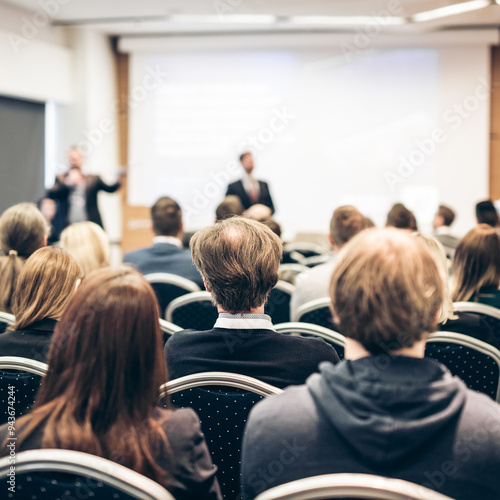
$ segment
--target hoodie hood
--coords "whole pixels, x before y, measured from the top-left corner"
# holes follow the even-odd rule
[[[320,364],[320,375],[309,377],[307,387],[320,411],[350,445],[358,452],[362,461],[368,465],[388,466],[423,448],[442,430],[459,417],[464,404],[467,390],[465,384],[437,362],[428,358],[394,357],[382,355],[362,358],[354,361],[346,360],[336,365],[325,363]]]

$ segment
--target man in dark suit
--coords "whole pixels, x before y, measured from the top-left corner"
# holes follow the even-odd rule
[[[130,264],[137,268],[142,274],[160,273],[169,273],[184,277],[196,283],[203,289],[203,281],[192,260],[190,251],[182,246],[183,225],[181,208],[176,201],[168,197],[160,197],[151,209],[152,224],[155,235],[152,246],[127,253],[124,257],[124,263]]]
[[[273,214],[275,210],[268,184],[265,182],[256,180],[252,174],[254,167],[253,156],[251,152],[245,152],[240,155],[240,161],[245,171],[245,175],[242,179],[230,184],[227,189],[226,196],[235,195],[239,197],[245,209],[248,209],[252,206],[259,204],[268,207],[272,211],[268,215]]]
[[[265,225],[254,220],[236,217],[223,220],[196,233],[190,243],[193,259],[204,279],[205,285],[218,309],[219,315],[213,329],[205,331],[186,330],[174,333],[165,345],[165,354],[170,373],[170,379],[201,372],[212,371],[232,372],[253,377],[278,387],[304,383],[322,361],[338,362],[339,358],[334,348],[322,340],[288,335],[276,332],[269,316],[264,313],[264,305],[272,289],[278,280],[278,272],[282,251],[281,239]]]
[[[74,146],[70,148],[69,155],[70,169],[66,174],[57,176],[54,186],[47,192],[47,197],[58,201],[58,207],[53,222],[59,233],[69,224],[80,222],[87,220],[95,223],[103,227],[102,221],[98,206],[98,191],[104,191],[110,193],[117,191],[121,186],[121,177],[116,183],[109,185],[104,182],[99,175],[84,175],[81,170],[83,161],[83,154],[80,148]]]

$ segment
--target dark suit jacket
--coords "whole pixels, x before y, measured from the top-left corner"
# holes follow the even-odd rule
[[[57,324],[56,320],[45,318],[30,325],[23,330],[8,331],[0,335],[0,356],[18,356],[32,359],[46,363],[52,335]]]
[[[191,253],[189,249],[181,248],[169,243],[155,243],[151,247],[140,249],[126,253],[123,259],[125,264],[131,264],[143,274],[160,273],[169,273],[177,275],[193,281],[204,289],[203,279],[194,264],[191,257]]]
[[[117,182],[113,184],[109,185],[102,180],[100,176],[94,175],[87,175],[85,178],[86,182],[85,189],[85,206],[87,214],[87,220],[95,223],[103,227],[102,221],[98,206],[98,201],[97,196],[99,191],[103,191],[112,193],[118,190],[121,186],[121,182]],[[58,210],[55,218],[60,227],[56,228],[61,231],[68,225],[69,205],[69,198],[72,188],[64,184],[64,179],[57,178],[53,187],[48,191],[47,196],[58,201]]]
[[[221,500],[222,498],[216,475],[217,469],[212,463],[205,439],[201,430],[199,418],[192,409],[186,408],[173,411],[168,411],[161,408],[156,408],[153,413],[153,418],[161,422],[161,426],[168,440],[169,451],[163,446],[154,446],[154,457],[158,465],[167,472],[165,480],[167,490],[178,500]],[[32,434],[18,446],[16,446],[16,451],[24,451],[42,448],[43,424],[34,430]],[[8,423],[0,427],[0,443],[4,443],[8,430]],[[9,453],[9,449],[4,446],[0,456],[5,456]],[[137,428],[137,432],[144,432],[144,429]],[[19,437],[22,433],[16,428]]]
[[[338,362],[339,358],[334,348],[321,339],[306,338],[287,335],[270,330],[247,330],[215,328],[207,331],[183,330],[171,336],[165,345],[164,351],[171,380],[191,374],[209,371],[219,371],[236,373],[250,376],[280,388],[290,385],[303,384],[311,374],[318,371],[318,365],[323,361]]]
[[[251,206],[258,203],[267,206],[271,209],[271,214],[275,211],[268,184],[262,181],[258,181],[259,183],[259,197],[256,203],[251,201],[249,196],[244,187],[242,180],[240,180],[233,183],[229,184],[227,189],[226,196],[235,195],[239,197],[245,209],[247,209]]]

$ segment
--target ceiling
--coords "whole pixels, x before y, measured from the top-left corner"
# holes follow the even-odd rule
[[[500,27],[500,6],[493,0],[271,0],[188,0],[44,0],[3,0],[7,4],[36,12],[41,10],[41,4],[53,5],[49,15],[54,26],[86,26],[113,35],[161,35],[191,33],[316,31],[366,31],[376,24],[387,32],[402,32],[437,31],[455,29],[480,29]],[[459,9],[479,9],[457,14],[436,9],[457,5]],[[436,19],[420,19],[419,14],[429,12],[441,16]]]

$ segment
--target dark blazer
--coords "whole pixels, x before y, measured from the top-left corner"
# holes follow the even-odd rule
[[[103,227],[102,221],[98,206],[98,200],[97,196],[99,191],[104,191],[110,193],[116,192],[121,187],[121,182],[117,182],[113,184],[109,185],[102,180],[100,176],[94,175],[87,175],[85,178],[86,182],[85,189],[85,206],[87,214],[87,220],[95,223]],[[68,225],[69,205],[69,198],[72,188],[64,184],[65,177],[60,178],[58,177],[53,187],[47,192],[47,196],[58,201],[58,209],[55,218],[60,226],[56,229],[61,230]]]
[[[200,425],[199,418],[191,408],[180,409],[171,412],[158,408],[154,412],[154,418],[162,421],[162,428],[168,440],[172,455],[162,447],[157,452],[155,458],[159,466],[167,471],[166,484],[168,491],[179,500],[218,500],[222,499],[218,482],[215,476],[217,469],[212,463]],[[43,427],[38,427],[18,448],[16,445],[16,451],[23,451],[42,448]],[[3,443],[8,431],[8,423],[0,427],[0,443]],[[5,446],[0,454],[4,456],[9,452]]]
[[[160,273],[169,273],[177,275],[193,281],[204,289],[203,279],[194,264],[191,257],[191,253],[189,249],[181,248],[169,243],[156,243],[149,247],[129,252],[124,255],[123,262],[126,264],[131,264],[143,274]]]
[[[56,320],[45,318],[30,325],[23,330],[8,331],[0,335],[0,356],[18,356],[32,359],[46,363],[52,335],[57,324]]]
[[[258,203],[267,206],[271,209],[271,213],[274,213],[275,210],[268,184],[263,181],[258,181],[259,185],[259,197],[256,203],[251,201],[249,196],[244,187],[242,180],[240,180],[233,183],[229,184],[227,189],[226,196],[235,195],[239,197],[244,208],[247,209],[251,206]]]
[[[338,362],[339,358],[334,348],[321,339],[305,338],[297,336],[290,336],[270,330],[246,330],[216,328],[206,331],[184,330],[173,334],[165,345],[164,351],[171,380],[191,374],[209,371],[231,372],[250,376],[280,388],[292,385],[303,384],[312,373],[317,372],[319,363],[325,361]]]

